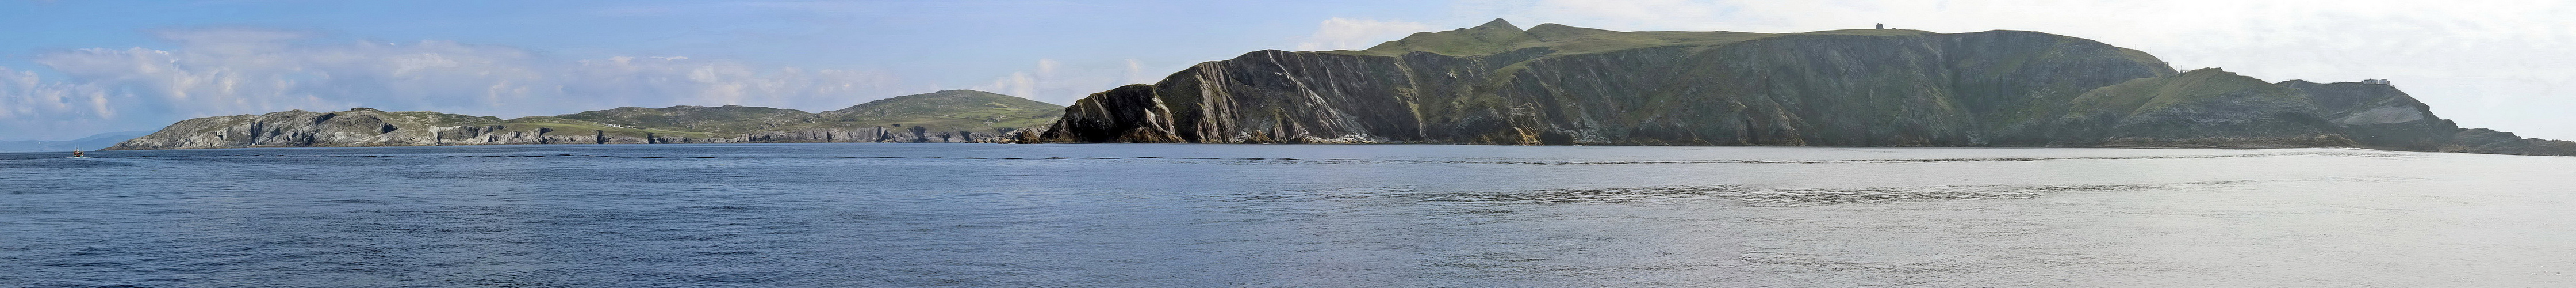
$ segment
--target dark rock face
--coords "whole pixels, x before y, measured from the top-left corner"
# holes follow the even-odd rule
[[[886,99],[819,114],[787,109],[725,105],[721,107],[679,106],[664,108],[629,107],[572,114],[508,119],[427,112],[387,112],[363,107],[337,112],[286,111],[265,114],[210,117],[184,120],[155,133],[117,144],[107,150],[185,149],[279,147],[429,146],[436,145],[733,143],[868,142],[999,142],[1021,127],[1051,121],[1063,107],[1035,101],[977,91],[955,90]],[[847,111],[894,111],[856,115]]]
[[[2458,127],[2433,116],[2423,104],[2385,85],[2352,83],[2267,82],[2215,69],[2179,73],[2149,54],[2084,39],[2028,31],[1997,31],[1945,34],[1908,30],[1846,30],[1783,34],[1724,32],[1619,32],[1548,24],[1524,31],[1498,20],[1485,26],[1416,35],[1363,51],[1257,51],[1229,60],[1201,63],[1151,85],[1132,85],[1094,94],[1067,107],[1065,117],[1043,129],[1026,130],[1014,138],[1021,143],[1428,143],[1538,145],[2002,146],[2299,147],[2362,147],[2416,151],[2540,151],[2462,148]]]

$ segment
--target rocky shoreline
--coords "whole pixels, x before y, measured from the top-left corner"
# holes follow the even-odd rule
[[[509,119],[419,111],[392,112],[363,108],[332,112],[292,111],[198,118],[181,121],[149,135],[123,142],[105,150],[197,149],[283,147],[338,147],[561,144],[788,143],[843,142],[951,142],[955,143],[1002,142],[1020,127],[1053,120],[1062,106],[978,91],[954,90],[928,94],[897,97],[821,113],[748,106],[641,108],[631,107],[563,115]]]

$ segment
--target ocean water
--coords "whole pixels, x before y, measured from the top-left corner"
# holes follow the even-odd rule
[[[1832,286],[2265,287],[2269,286],[2560,287],[2576,283],[2576,158],[2329,149],[1570,147],[1411,145],[1251,145],[751,144],[747,145],[579,145],[110,151],[75,160],[58,153],[0,154],[0,287],[144,286],[149,287],[854,287],[881,286],[1051,287],[1723,287]]]

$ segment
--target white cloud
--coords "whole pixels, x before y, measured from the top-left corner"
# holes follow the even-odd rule
[[[1051,59],[1040,59],[1037,64],[1037,73],[1042,77],[1056,77],[1057,70],[1064,65],[1059,61]]]
[[[100,132],[109,127],[103,123],[74,120],[104,118],[117,116],[115,111],[108,106],[118,95],[92,85],[81,85],[47,81],[34,72],[16,70],[0,66],[0,123],[6,123],[6,129],[22,131],[27,134],[44,135],[69,135]],[[78,136],[47,137],[51,139],[67,139]]]
[[[190,52],[225,54],[252,54],[282,50],[289,42],[310,37],[311,33],[305,32],[268,29],[231,27],[187,30],[163,30],[152,33],[163,40],[173,42],[190,48]]]
[[[996,79],[991,84],[975,86],[972,90],[977,90],[1025,98],[1038,99],[1036,92],[1038,84],[1037,78],[1033,76],[1028,72],[1015,72],[1009,75]]]
[[[1413,33],[1433,31],[1434,27],[1425,23],[1396,21],[1381,21],[1369,19],[1351,19],[1335,17],[1321,22],[1316,32],[1298,44],[1296,49],[1305,51],[1328,50],[1355,50],[1364,49],[1388,41],[1396,40]]]
[[[1165,74],[1158,74],[1156,70],[1151,70],[1142,60],[1130,58],[1123,61],[1125,65],[1125,82],[1132,83],[1154,83],[1159,82],[1163,78]]]
[[[303,32],[231,28],[163,31],[157,35],[179,46],[175,50],[93,48],[39,54],[32,60],[66,76],[61,79],[39,79],[37,74],[0,67],[0,118],[0,138],[74,138],[97,132],[153,128],[190,117],[261,113],[294,109],[332,111],[360,106],[392,110],[423,110],[504,117],[558,114],[623,106],[719,105],[732,104],[818,110],[836,109],[878,98],[898,95],[897,80],[888,74],[866,71],[764,67],[721,60],[695,60],[680,56],[575,60],[554,60],[514,47],[462,44],[448,41],[311,43]]]
[[[897,79],[886,74],[851,70],[808,70],[794,67],[762,68],[734,62],[691,60],[685,57],[616,58],[584,60],[566,75],[559,85],[562,93],[570,95],[596,95],[608,98],[586,100],[628,106],[732,104],[820,110],[836,109],[893,94]]]
[[[1878,22],[1897,28],[1952,33],[2003,29],[2039,31],[2085,38],[2150,52],[2180,68],[2220,67],[2270,81],[2302,79],[2331,82],[2378,78],[2393,79],[2408,92],[2436,107],[2435,111],[2466,126],[2495,128],[2534,137],[2576,139],[2576,115],[2559,111],[2576,105],[2576,72],[2576,54],[2565,53],[2576,42],[2576,1],[2063,1],[2029,0],[1971,1],[1713,1],[1671,0],[1611,1],[1551,0],[1460,0],[1453,7],[1459,24],[1504,17],[1518,24],[1554,23],[1626,31],[1651,30],[1786,32],[1867,28]]]
[[[1177,71],[1181,67],[1161,67],[1151,66],[1138,59],[1125,59],[1120,61],[1097,63],[1083,62],[1069,63],[1053,59],[1039,59],[1031,70],[1017,72],[995,79],[987,84],[974,86],[972,89],[1026,98],[1039,101],[1061,104],[1069,104],[1090,94],[1108,90],[1123,85],[1159,82],[1165,74],[1156,74]]]

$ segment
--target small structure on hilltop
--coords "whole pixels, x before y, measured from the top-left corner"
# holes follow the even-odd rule
[[[2391,85],[2390,80],[2382,79],[2368,79],[2361,81],[2362,84],[2385,85]]]
[[[1874,29],[1881,30],[1886,29],[1885,25],[1882,23],[1877,23]]]

